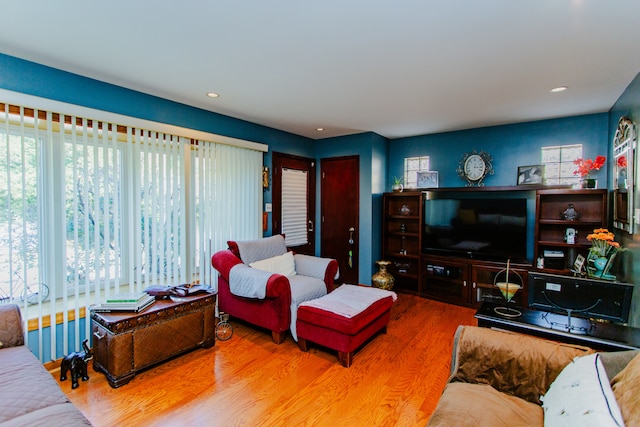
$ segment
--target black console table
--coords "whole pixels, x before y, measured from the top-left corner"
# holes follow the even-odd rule
[[[502,329],[523,333],[557,341],[587,346],[597,350],[608,351],[633,350],[640,349],[640,329],[612,323],[594,322],[584,319],[572,317],[570,322],[574,328],[572,333],[565,328],[569,320],[567,316],[539,310],[532,310],[513,306],[523,314],[517,317],[509,317],[501,315],[495,312],[494,308],[506,305],[484,301],[474,317],[478,320],[478,326]]]

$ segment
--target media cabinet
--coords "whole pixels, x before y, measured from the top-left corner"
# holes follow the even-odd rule
[[[510,195],[527,199],[528,219],[527,229],[534,234],[529,236],[528,241],[533,241],[532,259],[544,258],[546,254],[562,254],[560,263],[555,259],[548,258],[545,267],[538,269],[534,262],[510,262],[511,270],[518,275],[523,287],[516,295],[514,301],[523,307],[528,305],[528,272],[541,271],[559,274],[570,274],[569,268],[578,254],[586,254],[589,246],[586,236],[596,228],[607,227],[607,190],[575,190],[565,186],[500,186],[502,187],[443,188],[383,193],[382,235],[382,258],[391,262],[387,269],[395,278],[395,290],[445,302],[477,308],[484,300],[499,301],[504,299],[494,284],[496,275],[506,269],[507,256],[503,261],[494,259],[490,260],[463,256],[454,256],[437,253],[424,253],[423,236],[425,201],[430,193],[460,194],[461,198],[468,197],[486,197]],[[572,244],[564,240],[567,227],[577,230],[577,241]],[[578,218],[571,220],[565,219],[563,215],[570,203],[578,213]]]
[[[478,321],[478,326],[491,328],[508,330],[558,341],[587,346],[597,350],[608,351],[619,351],[640,349],[640,329],[612,323],[594,322],[579,318],[572,319],[575,326],[580,325],[587,330],[583,333],[577,333],[571,332],[561,326],[567,324],[567,316],[540,310],[533,310],[517,307],[522,315],[514,318],[501,316],[493,310],[498,306],[504,306],[504,303],[498,304],[490,302],[483,302],[475,316]]]

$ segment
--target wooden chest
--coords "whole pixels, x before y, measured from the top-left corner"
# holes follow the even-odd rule
[[[179,302],[168,300],[159,300],[141,313],[125,312],[91,312],[93,340],[93,362],[94,370],[104,372],[111,386],[115,388],[127,383],[141,370],[197,347],[211,348],[215,342],[215,309],[216,295],[208,293],[181,298]]]

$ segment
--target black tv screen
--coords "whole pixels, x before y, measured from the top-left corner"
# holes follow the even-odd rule
[[[448,196],[432,192],[426,197],[424,209],[423,240],[423,252],[436,254],[441,253],[490,260],[505,261],[509,259],[522,262],[530,261],[527,256],[527,198],[472,197],[467,192]]]

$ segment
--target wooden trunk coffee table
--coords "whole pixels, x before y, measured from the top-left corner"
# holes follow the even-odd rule
[[[141,370],[198,347],[210,348],[215,344],[215,310],[216,294],[204,293],[174,300],[169,299],[157,301],[141,313],[125,312],[91,312],[93,340],[93,362],[94,370],[104,372],[111,386],[115,388],[127,383]]]

